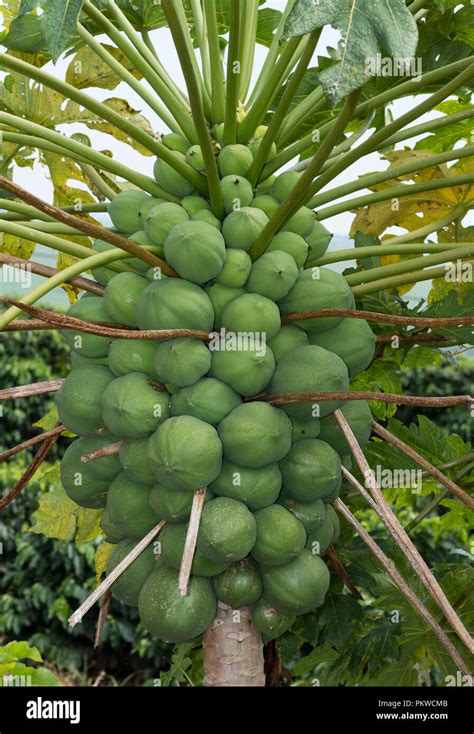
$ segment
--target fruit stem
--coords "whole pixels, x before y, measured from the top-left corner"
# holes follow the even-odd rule
[[[205,164],[211,205],[214,214],[221,219],[224,213],[223,201],[216,161],[202,104],[201,92],[194,66],[195,57],[193,51],[188,47],[187,38],[187,30],[183,29],[175,4],[170,0],[162,0],[162,7],[168,22],[170,29],[180,61],[189,96],[194,123]]]
[[[387,244],[362,247],[354,247],[329,253],[316,260],[308,262],[304,267],[307,268],[354,260],[362,260],[368,257],[381,257],[389,255],[410,255],[415,254],[447,252],[459,246],[464,245],[464,243],[443,243],[436,244],[414,243],[408,244]],[[465,243],[467,245],[472,243]]]
[[[107,183],[102,176],[99,171],[95,169],[92,165],[85,163],[80,163],[79,166],[86,177],[89,178],[92,184],[102,196],[110,201],[116,197],[117,193]]]
[[[237,107],[239,99],[241,64],[239,55],[240,45],[240,13],[241,5],[240,0],[232,0],[230,4],[229,33],[229,38],[227,62],[226,89],[226,101],[225,118],[223,140],[223,145],[235,144],[237,137]]]
[[[17,213],[26,217],[36,218],[46,222],[54,222],[55,220],[51,217],[37,210],[33,207],[22,202],[15,201],[10,199],[0,199],[0,210],[7,210],[7,211]],[[2,221],[5,215],[2,211],[1,215]]]
[[[397,275],[390,277],[380,279],[370,283],[354,286],[352,289],[355,296],[359,297],[374,293],[390,288],[396,288],[399,286],[413,284],[424,281],[428,281],[438,278],[445,278],[446,274],[446,266],[436,268],[420,269],[404,275]],[[472,262],[470,259],[468,262]]]
[[[204,6],[205,20],[207,27],[207,37],[209,49],[211,81],[212,100],[213,120],[214,124],[223,122],[225,114],[225,86],[221,54],[220,49],[215,0],[204,0]]]
[[[284,148],[289,139],[298,139],[299,133],[306,119],[310,116],[324,108],[327,103],[327,100],[321,87],[316,87],[313,91],[308,94],[304,99],[295,106],[285,118],[278,137],[277,142],[279,148]],[[331,110],[331,112],[337,112],[337,110]]]
[[[446,488],[440,492],[429,502],[422,508],[416,517],[411,520],[405,527],[405,531],[409,533],[433,511],[445,497],[449,494],[449,490]],[[455,476],[457,482],[474,468],[474,462],[471,460],[468,464],[459,471]]]
[[[61,424],[48,431],[46,431],[23,442],[5,451],[4,453],[0,454],[0,463],[25,450],[38,443],[42,443],[50,437],[61,433],[67,429]]]
[[[463,218],[466,212],[466,207],[464,204],[460,204],[451,211],[450,214],[426,225],[426,226],[411,231],[403,235],[391,237],[383,241],[385,244],[390,246],[395,245],[401,245],[407,242],[412,242],[416,240],[423,240],[427,236],[434,233],[458,220]],[[445,243],[440,243],[441,247],[443,247]]]
[[[240,93],[239,95],[242,102],[246,100],[251,81],[254,62],[259,8],[259,0],[247,0],[243,5],[243,10],[241,16],[241,21],[240,40],[241,46],[239,55],[241,60]]]
[[[58,269],[28,260],[10,255],[6,253],[0,253],[0,263],[2,263],[16,267],[20,266],[27,271],[29,270],[34,273],[44,277],[51,277],[60,271]],[[77,277],[69,281],[70,284],[78,288],[91,293],[95,295],[102,296],[104,291],[104,286],[91,280],[81,277]]]
[[[179,588],[181,596],[187,596],[188,591],[188,587],[196,546],[201,517],[206,495],[207,487],[194,490],[192,505],[182,557],[179,574]]]
[[[211,71],[209,47],[207,39],[207,31],[205,18],[201,4],[201,0],[191,0],[192,13],[193,17],[196,35],[201,56],[201,62],[203,74],[204,85],[207,93],[211,101],[212,108],[212,90]]]

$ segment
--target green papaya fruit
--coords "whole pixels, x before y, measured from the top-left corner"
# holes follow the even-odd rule
[[[244,397],[249,397],[258,394],[268,386],[275,370],[275,361],[271,349],[265,344],[255,346],[252,342],[247,345],[232,344],[239,338],[228,334],[224,340],[218,339],[215,344],[211,341],[209,345],[211,350],[211,368],[209,375],[223,381]]]
[[[282,314],[323,309],[348,309],[353,307],[353,295],[350,287],[342,275],[323,267],[306,269],[300,273],[295,284],[288,294],[279,303]],[[294,321],[294,323],[307,331],[317,332],[332,328],[342,321],[342,317],[316,317]]]
[[[304,502],[288,495],[285,489],[279,498],[278,502],[295,516],[303,526],[307,534],[310,534],[322,526],[326,517],[326,505],[324,501],[320,499]]]
[[[150,496],[150,505],[157,517],[164,519],[167,523],[178,524],[184,523],[188,521],[190,516],[192,507],[194,494],[186,490],[170,489],[158,484],[156,484],[152,489]],[[208,488],[205,495],[205,503],[214,498],[214,493]]]
[[[81,456],[85,453],[83,439],[73,440],[66,450],[60,465],[60,476],[62,485],[68,497],[78,505],[85,508],[94,509],[105,507],[110,481],[105,481],[92,477],[88,470],[87,464],[84,464],[81,460]]]
[[[100,266],[92,269],[92,274],[95,280],[101,284],[106,285],[110,279],[115,276],[117,272],[105,266]],[[91,249],[95,252],[104,252],[113,248],[113,245],[103,240],[96,239],[93,244]]]
[[[122,470],[118,455],[118,453],[92,459],[83,465],[89,475],[95,479],[105,482],[112,482],[115,478]],[[88,454],[117,442],[117,438],[112,435],[104,432],[100,436],[94,437],[86,437],[78,439],[78,443],[81,446],[82,454]]]
[[[277,463],[271,463],[259,468],[244,467],[224,459],[221,473],[209,487],[216,495],[228,497],[244,503],[252,510],[258,510],[273,504],[278,498],[282,485],[282,477]]]
[[[335,391],[349,391],[349,378],[347,368],[344,362],[335,354],[315,345],[306,345],[295,349],[283,356],[277,364],[269,389],[270,394],[293,392],[304,393]],[[313,417],[324,418],[345,403],[341,400],[321,400],[320,402],[314,401],[307,401],[283,405],[282,409],[293,417],[301,418],[307,420]]]
[[[106,366],[98,365],[86,365],[76,369],[66,377],[60,389],[54,397],[60,420],[68,430],[81,436],[91,436],[96,434],[104,427],[101,404],[102,395],[107,386],[114,379],[114,375]]]
[[[112,199],[108,205],[107,210],[114,226],[118,231],[127,234],[131,234],[140,229],[140,223],[139,216],[140,208],[145,202],[151,198],[150,195],[137,189],[129,189],[121,192]]]
[[[190,217],[194,214],[200,211],[205,210],[210,210],[210,206],[209,202],[205,199],[199,196],[195,195],[191,195],[183,198],[180,205],[184,208]]]
[[[236,407],[221,423],[217,429],[223,446],[225,458],[242,466],[257,468],[283,459],[291,448],[291,437],[292,429],[291,422],[284,412],[264,402],[251,402]]]
[[[157,481],[170,489],[193,490],[207,486],[220,474],[222,463],[222,446],[216,430],[210,425],[191,416],[177,416],[166,420],[150,438],[147,450],[149,460],[155,472]]]
[[[218,497],[204,505],[202,513],[197,542],[197,547],[205,557],[218,563],[229,563],[237,561],[247,556],[255,543],[256,537],[256,524],[255,517],[246,506],[242,503],[227,497]]]
[[[153,545],[146,548],[127,568],[110,587],[113,596],[117,598],[123,603],[129,606],[138,607],[138,600],[141,589],[154,568],[156,561],[153,551]],[[109,575],[115,568],[134,548],[136,544],[136,540],[126,539],[120,542],[112,552],[108,560],[105,574]]]
[[[292,440],[293,442],[310,438],[318,438],[321,431],[321,423],[317,418],[313,418],[306,420],[299,419],[293,417],[292,420],[293,429]]]
[[[105,308],[111,319],[118,323],[133,327],[136,326],[136,302],[141,294],[149,284],[148,279],[140,274],[122,272],[115,275],[108,283],[104,291],[103,300]]]
[[[187,151],[185,155],[185,159],[188,164],[195,170],[199,172],[205,172],[206,166],[200,145],[192,145]]]
[[[265,227],[269,220],[267,216],[262,210],[248,206],[242,206],[241,208],[231,212],[227,216],[224,220],[222,227],[222,231],[226,244],[228,248],[239,248],[247,251],[252,245]]]
[[[235,175],[242,176],[246,175],[253,161],[253,155],[249,148],[240,144],[230,144],[223,147],[218,155],[217,162],[220,173],[222,177]]]
[[[163,135],[161,141],[165,146],[171,150],[180,152],[181,154],[185,155],[189,148],[190,144],[188,140],[183,136],[179,134],[175,133],[168,133]]]
[[[252,268],[252,262],[249,255],[243,250],[239,249],[228,249],[226,255],[226,260],[220,272],[216,278],[216,282],[221,285],[231,288],[240,288],[244,286],[247,281]]]
[[[305,548],[295,559],[284,565],[265,568],[262,571],[262,577],[265,597],[280,610],[288,614],[301,615],[323,604],[329,586],[330,576],[326,565],[319,556],[313,554]]]
[[[214,378],[210,377],[201,379],[189,386],[178,390],[171,399],[171,416],[190,415],[212,425],[217,425],[238,405],[242,402],[241,397],[227,384]]]
[[[306,532],[301,522],[289,511],[279,504],[273,504],[254,513],[257,525],[257,536],[255,544],[250,554],[262,567],[282,565],[297,557],[304,547],[306,542]]]
[[[148,376],[141,373],[131,373],[115,378],[106,388],[102,396],[102,414],[105,425],[114,434],[122,438],[139,438],[145,436],[155,430],[169,415],[169,395],[153,385]]]
[[[373,417],[367,401],[361,400],[346,402],[341,411],[349,424],[359,444],[363,448],[370,439]],[[320,438],[328,443],[338,452],[341,457],[350,454],[350,448],[344,435],[338,424],[331,415],[321,421],[321,429]]]
[[[256,566],[250,559],[246,558],[236,562],[230,566],[222,573],[213,579],[214,592],[219,600],[233,609],[238,609],[244,606],[255,603],[261,596],[263,588],[260,575]]]
[[[144,232],[146,219],[149,213],[154,207],[168,202],[162,198],[153,197],[149,197],[141,206],[139,212],[140,231]],[[146,241],[139,244],[153,244],[150,242],[146,242]]]
[[[230,175],[221,179],[220,186],[223,197],[224,207],[227,212],[231,212],[243,207],[249,206],[253,198],[253,189],[251,183],[246,179],[240,176]]]
[[[298,268],[299,269],[303,268],[307,259],[309,249],[308,245],[303,237],[297,233],[285,231],[277,233],[271,240],[267,248],[266,252],[280,251],[284,252],[293,257]]]
[[[339,540],[340,534],[340,522],[339,517],[336,511],[332,505],[328,504],[326,508],[327,512],[330,516],[332,520],[334,528],[334,532],[332,538],[331,543],[335,543]]]
[[[122,469],[128,478],[135,483],[141,484],[152,485],[156,482],[156,477],[154,472],[148,461],[147,450],[149,435],[136,439],[122,439],[119,458]]]
[[[310,501],[323,498],[341,486],[342,479],[340,458],[336,451],[327,443],[319,439],[303,439],[294,443],[288,453],[279,464],[283,479],[283,483],[287,492],[293,497],[302,501]]]
[[[156,182],[166,191],[178,197],[183,197],[192,194],[194,190],[194,186],[184,176],[179,173],[167,163],[163,159],[157,158],[153,171]],[[185,154],[176,150],[174,156],[185,162]]]
[[[166,239],[171,231],[177,225],[189,221],[189,216],[185,209],[178,204],[169,202],[157,205],[150,210],[145,220],[144,228],[147,236],[154,245],[164,247]]]
[[[150,265],[137,257],[133,258],[127,258],[124,262],[134,270],[142,274],[146,275]],[[143,228],[127,238],[136,244],[151,247],[153,244]],[[160,257],[163,257],[163,251],[161,247],[154,246],[157,251],[153,253]],[[154,200],[165,204],[164,200],[160,200]]]
[[[149,499],[152,487],[134,482],[122,471],[110,485],[107,497],[107,512],[112,523],[128,538],[141,539],[158,523],[158,519],[153,512],[149,504]]]
[[[277,176],[272,186],[272,195],[281,203],[288,195],[300,179],[301,173],[294,171],[286,171]]]
[[[109,543],[114,545],[125,539],[125,535],[120,531],[110,519],[109,514],[106,507],[105,507],[102,513],[100,521],[100,527],[103,533],[105,540]]]
[[[272,196],[268,194],[259,194],[251,201],[251,207],[260,209],[266,214],[269,219],[274,215],[280,206],[280,202]]]
[[[166,564],[174,570],[179,571],[181,566],[187,533],[188,525],[184,523],[178,524],[167,524],[165,528],[161,531],[159,538],[159,542],[161,550],[161,557]],[[211,577],[220,574],[229,564],[225,562],[217,562],[206,558],[196,547],[194,555],[191,570],[192,576],[200,576]]]
[[[195,284],[176,278],[170,278],[162,280],[155,281],[148,286],[138,299],[136,309],[138,327],[142,329],[196,329],[211,332],[214,322],[214,310],[210,299],[206,292]]]
[[[269,150],[265,160],[268,163],[274,159],[277,153],[277,147],[275,143],[272,143]],[[257,154],[262,142],[261,140],[256,140],[251,143],[249,147],[252,154],[255,157]]]
[[[331,514],[327,511],[330,505],[327,505],[325,519],[318,529],[309,534],[306,543],[306,548],[311,551],[311,553],[317,556],[323,555],[327,550],[335,535],[335,531],[334,522]]]
[[[122,376],[131,372],[139,372],[155,378],[157,377],[155,366],[155,359],[158,341],[145,340],[115,339],[110,344],[108,356],[108,361],[110,369],[117,377]]]
[[[214,227],[215,228],[220,231],[221,229],[221,222],[212,212],[207,209],[201,209],[191,215],[191,220],[194,221],[203,222]]]
[[[346,364],[351,378],[364,371],[371,363],[375,354],[376,342],[376,336],[366,321],[357,319],[345,318],[332,328],[321,332],[309,332],[309,343],[318,345],[336,353]]]
[[[173,383],[179,387],[183,387],[192,385],[210,370],[211,362],[211,353],[203,341],[188,337],[183,337],[159,343],[156,350],[155,365],[158,378],[165,383]]]
[[[226,253],[224,238],[216,227],[206,222],[200,221],[188,221],[174,226],[166,239],[164,247],[166,260],[176,271],[181,277],[195,283],[201,284],[206,282],[218,275],[225,261]]]
[[[253,605],[251,615],[252,623],[261,634],[265,644],[281,635],[293,625],[296,619],[294,615],[286,614],[277,609],[263,596]]]
[[[303,206],[296,211],[281,228],[281,232],[290,232],[295,233],[305,238],[312,232],[315,219],[313,211],[308,208]]]
[[[277,305],[268,298],[257,293],[246,293],[233,300],[226,305],[222,313],[222,327],[236,335],[240,333],[254,333],[265,334],[267,339],[271,339],[279,332],[281,325],[280,313]]]
[[[298,269],[294,258],[290,255],[281,251],[265,252],[259,259],[254,262],[247,284],[247,290],[252,293],[256,293],[264,296],[274,301],[276,301],[284,297],[294,285],[298,276]]]
[[[90,358],[84,357],[80,354],[76,352],[71,352],[70,357],[70,362],[71,370],[77,369],[79,367],[92,364],[109,366],[109,362],[108,357],[96,358]]]
[[[229,287],[216,283],[215,283],[207,288],[207,293],[211,301],[214,311],[215,316],[214,325],[216,329],[221,329],[222,313],[226,305],[240,296],[245,294],[247,292],[242,288]]]
[[[309,340],[305,331],[298,327],[291,324],[283,325],[277,335],[268,341],[268,346],[271,348],[277,362],[286,354],[296,348],[302,346],[309,344]]]
[[[326,252],[333,237],[333,236],[321,222],[315,220],[311,232],[305,237],[306,241],[309,246],[308,261],[309,262],[315,261],[323,256]]]
[[[63,335],[66,342],[73,352],[75,352],[86,358],[102,358],[107,357],[111,338],[69,329],[63,331]],[[71,305],[67,313],[68,316],[86,321],[93,321],[114,323],[115,320],[106,309],[104,300],[100,297],[93,297],[85,299],[81,299]]]
[[[217,604],[211,581],[203,577],[191,577],[188,586],[188,592],[186,596],[182,596],[179,589],[178,573],[164,564],[159,562],[142,587],[139,598],[139,613],[141,621],[151,635],[167,642],[180,643],[193,639],[205,631],[212,622],[216,614]]]
[[[257,194],[271,195],[272,191],[273,185],[276,179],[276,175],[272,175],[263,181],[259,182],[256,190]]]

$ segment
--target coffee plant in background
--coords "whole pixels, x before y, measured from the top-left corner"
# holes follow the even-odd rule
[[[473,398],[467,394],[430,397],[403,395],[400,370],[441,361],[440,348],[472,344],[472,241],[464,221],[473,197],[472,92],[474,61],[465,28],[474,13],[468,2],[456,11],[437,1],[429,11],[419,2],[374,3],[369,16],[362,3],[290,1],[282,13],[254,0],[142,3],[37,1],[4,3],[9,25],[0,62],[4,71],[0,117],[3,145],[3,264],[42,274],[45,280],[19,300],[3,297],[9,307],[0,318],[4,332],[61,328],[72,353],[69,376],[1,391],[2,400],[55,392],[56,411],[45,417],[39,448],[30,466],[0,502],[2,509],[16,498],[61,436],[72,436],[61,463],[62,497],[54,484],[36,512],[36,531],[56,533],[59,517],[77,542],[106,536],[96,555],[98,575],[107,577],[68,619],[73,629],[98,599],[102,599],[97,638],[106,622],[111,593],[126,605],[135,606],[150,636],[186,646],[176,653],[181,672],[187,653],[202,634],[206,685],[264,685],[264,641],[269,682],[285,681],[277,641],[297,655],[308,640],[314,647],[307,671],[329,662],[349,683],[376,647],[380,659],[371,669],[408,662],[389,634],[384,658],[376,640],[388,623],[380,605],[381,630],[363,630],[362,593],[398,600],[399,617],[415,618],[435,647],[424,654],[443,671],[469,672],[462,655],[473,647],[466,611],[471,569],[429,568],[408,534],[441,502],[450,509],[443,530],[467,526],[474,503],[466,489],[473,454],[459,436],[444,436],[426,417],[406,427],[394,417],[397,405],[473,410]],[[153,177],[126,165],[108,151],[98,151],[85,132],[64,136],[61,125],[80,122],[154,159]],[[37,161],[47,166],[55,190],[52,205],[13,182],[16,166],[32,166]],[[186,85],[182,90],[169,74],[148,31],[169,28]],[[322,222],[344,211],[355,211],[352,249],[329,252],[331,233]],[[99,99],[83,91],[87,87],[114,89],[124,81],[160,121],[159,130],[121,98]],[[67,316],[33,305],[59,285],[68,290],[72,303]],[[349,166],[378,151],[389,162],[385,170],[352,180]],[[319,57],[322,28],[329,23],[343,33],[342,48]],[[427,301],[411,310],[403,295],[423,279],[434,282]],[[30,260],[37,242],[58,252],[58,269],[48,269]],[[357,519],[371,509],[378,519],[374,534],[384,528],[386,551]],[[431,497],[404,528],[401,521],[414,494]],[[72,56],[64,81],[43,67],[66,54]],[[423,94],[405,114],[392,119],[391,101]],[[251,90],[256,42],[268,47],[267,57]],[[356,258],[358,266],[338,275],[329,265]],[[391,75],[373,73],[374,60],[391,63]],[[92,214],[107,211],[113,227],[99,226]],[[434,109],[442,115],[421,124],[417,120]],[[407,232],[397,237],[385,233],[395,224]],[[423,604],[427,590],[440,614]],[[422,136],[413,149],[395,145]],[[344,171],[348,180],[337,187],[331,182]],[[449,50],[457,33],[456,59]],[[345,198],[368,188],[372,194]],[[438,56],[431,53],[436,32]]]

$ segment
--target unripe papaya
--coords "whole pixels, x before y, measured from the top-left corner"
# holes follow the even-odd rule
[[[80,354],[76,352],[71,352],[70,357],[70,362],[71,370],[77,369],[79,367],[93,364],[109,366],[108,357],[96,358],[90,358],[84,357]]]
[[[237,561],[247,556],[255,543],[256,537],[256,522],[254,516],[244,504],[235,500],[225,497],[218,497],[204,505],[197,542],[197,547],[205,557],[218,563],[229,563]]]
[[[272,194],[280,203],[284,200],[298,182],[301,175],[301,173],[294,171],[286,171],[276,177],[273,183],[272,190]]]
[[[264,296],[257,293],[247,293],[231,301],[224,309],[222,313],[222,325],[226,330],[235,334],[250,333],[254,333],[265,334],[267,339],[271,339],[279,332],[281,325],[280,312],[277,305],[272,301]]]
[[[233,175],[222,178],[220,182],[220,187],[223,195],[224,207],[227,212],[231,212],[243,207],[249,206],[253,198],[253,191],[251,183],[246,179],[240,176]]]
[[[242,176],[246,175],[253,161],[253,155],[249,148],[240,144],[231,144],[223,147],[219,154],[217,160],[219,171],[222,177],[234,175]]]
[[[243,502],[252,510],[258,510],[273,504],[278,498],[282,485],[282,477],[277,463],[272,463],[259,468],[244,467],[224,459],[221,472],[217,478],[210,486],[215,495],[228,497]]]
[[[107,511],[111,520],[118,529],[124,533],[127,538],[134,538],[141,539],[156,525],[158,521],[149,504],[151,487],[131,481],[123,471],[110,485],[107,497]]]
[[[145,437],[136,439],[126,439],[122,440],[119,455],[120,464],[126,476],[134,483],[149,485],[153,485],[156,480],[155,474],[148,460],[147,449],[149,435]]]
[[[211,355],[211,369],[208,376],[215,377],[229,385],[238,393],[246,398],[258,394],[268,386],[275,370],[275,360],[272,352],[268,345],[256,346],[252,344],[234,347],[230,342],[229,348],[224,348],[220,351],[214,351],[212,342],[210,343]]]
[[[129,189],[121,192],[111,200],[107,208],[108,213],[115,228],[120,232],[127,234],[131,234],[140,229],[139,211],[142,205],[151,198],[149,194],[137,189]]]
[[[321,422],[316,418],[311,418],[307,420],[304,420],[293,417],[292,422],[293,429],[292,440],[293,442],[308,438],[318,438],[321,431]]]
[[[107,493],[111,482],[105,481],[92,477],[87,469],[87,465],[81,461],[81,456],[85,453],[83,439],[77,439],[69,445],[61,461],[60,468],[61,483],[68,497],[78,505],[85,508],[94,509],[105,507],[107,499]]]
[[[340,520],[338,515],[336,511],[332,505],[328,504],[326,509],[332,520],[334,528],[334,531],[331,543],[335,543],[339,540],[340,534]]]
[[[100,527],[107,543],[112,544],[117,544],[125,539],[125,535],[120,531],[110,519],[109,514],[106,507],[105,507],[102,513],[100,521]]]
[[[231,288],[240,288],[244,286],[247,281],[252,268],[252,262],[250,257],[244,250],[238,249],[228,249],[226,255],[226,260],[220,272],[216,278],[216,282],[221,285]]]
[[[305,238],[309,246],[308,262],[310,262],[318,259],[324,255],[328,248],[333,236],[321,222],[315,220],[311,232]]]
[[[298,234],[304,238],[309,235],[312,231],[315,219],[314,218],[314,214],[312,210],[303,206],[298,209],[281,228],[282,231],[292,232]]]
[[[108,358],[110,370],[118,377],[133,372],[139,372],[155,378],[157,377],[155,366],[155,359],[157,346],[157,342],[149,340],[114,339],[110,344]]]
[[[309,247],[303,237],[295,232],[278,232],[271,240],[267,248],[266,252],[278,251],[282,251],[292,256],[295,260],[296,264],[299,269],[303,268],[307,259]]]
[[[176,571],[180,570],[185,544],[188,526],[185,522],[178,524],[167,524],[160,534],[159,541],[161,548],[161,557],[168,566]],[[229,564],[225,562],[217,562],[206,558],[197,547],[194,553],[191,569],[192,576],[199,576],[212,577],[221,573]]]
[[[340,274],[323,267],[316,267],[301,271],[294,286],[287,295],[279,303],[282,314],[287,314],[292,312],[307,311],[323,309],[350,309],[353,305],[353,296],[351,288]],[[332,328],[342,321],[342,317],[316,317],[293,322],[307,331],[317,332]]]
[[[87,365],[76,369],[67,376],[59,391],[55,394],[55,401],[59,417],[61,421],[67,429],[81,436],[91,436],[96,434],[104,427],[101,404],[102,395],[107,387],[114,379],[114,375],[106,366],[98,365]]]
[[[107,356],[111,338],[77,331],[72,329],[68,329],[63,332],[64,337],[71,350],[86,358],[102,358]],[[86,321],[93,321],[114,323],[115,319],[111,315],[106,309],[104,300],[100,297],[93,297],[89,298],[81,298],[70,306],[66,315]]]
[[[213,579],[214,590],[218,599],[225,604],[229,605],[233,609],[238,609],[249,604],[252,604],[260,598],[263,588],[260,575],[256,566],[251,560],[247,558],[239,561],[231,565],[222,573]]]
[[[315,555],[319,556],[324,554],[335,537],[335,530],[333,518],[329,512],[330,505],[327,505],[326,512],[326,516],[324,522],[314,531],[307,536],[306,548],[309,550]]]
[[[326,505],[324,501],[320,499],[312,500],[314,501],[303,502],[287,494],[285,489],[279,498],[278,502],[289,511],[298,519],[305,529],[306,533],[309,534],[315,531],[324,524],[326,516]]]
[[[277,148],[275,143],[272,143],[266,157],[266,161],[267,163],[273,160],[277,153]],[[263,140],[256,140],[251,143],[249,147],[254,158],[257,154]]]
[[[180,387],[192,385],[209,371],[211,364],[211,353],[204,342],[194,338],[185,337],[161,342],[156,349],[155,365],[158,378],[165,383],[172,383]]]
[[[217,283],[215,283],[207,288],[207,293],[212,303],[215,315],[214,322],[215,329],[220,329],[222,325],[222,313],[227,304],[246,293],[246,291],[242,288],[228,287]]]
[[[221,229],[221,222],[212,212],[207,209],[201,209],[191,215],[191,221],[204,222],[214,227],[220,231]]]
[[[214,226],[208,223],[200,221],[187,221],[173,227],[166,239],[164,247],[166,260],[176,271],[181,277],[195,283],[201,284],[206,282],[218,275],[225,261],[226,255],[225,241],[219,230]]]
[[[272,175],[265,180],[258,183],[256,191],[258,195],[259,194],[272,195],[272,191],[273,185],[276,179],[276,175]]]
[[[155,565],[155,557],[153,551],[153,545],[146,548],[127,568],[110,587],[113,595],[125,604],[129,606],[138,607],[138,602],[139,594],[146,580],[152,571]],[[111,554],[108,560],[106,570],[108,576],[122,560],[132,551],[136,544],[136,540],[126,539],[118,544]]]
[[[277,335],[268,342],[268,346],[272,349],[276,361],[278,361],[287,353],[298,347],[309,344],[309,340],[307,334],[300,328],[291,324],[283,325]]]
[[[222,231],[227,247],[232,248],[239,248],[247,251],[252,245],[265,227],[269,220],[267,216],[262,210],[248,206],[244,206],[227,215],[223,223]]]
[[[210,203],[205,199],[197,195],[189,195],[191,196],[184,197],[181,202],[181,205],[186,211],[190,217],[197,212],[205,209],[210,211]]]
[[[262,635],[262,640],[266,643],[280,636],[294,624],[296,616],[287,614],[277,609],[263,596],[253,605],[251,615],[252,623]]]
[[[168,133],[163,135],[161,140],[162,144],[166,146],[169,150],[177,151],[185,155],[189,148],[190,144],[188,140],[183,136],[179,134],[175,133]]]
[[[139,438],[145,436],[155,430],[169,415],[169,395],[153,385],[149,377],[141,373],[131,373],[115,378],[104,391],[102,397],[102,412],[103,420],[108,429],[121,438]]]
[[[254,262],[247,284],[247,290],[253,293],[257,293],[270,299],[276,301],[284,297],[293,286],[296,281],[298,274],[298,268],[294,259],[291,255],[281,251],[265,252],[259,259]]]
[[[184,222],[189,221],[189,215],[183,207],[176,203],[168,202],[152,208],[149,212],[146,218],[144,227],[146,233],[153,245],[164,247],[165,241],[173,227]]]
[[[294,349],[283,356],[277,364],[269,389],[270,394],[291,392],[304,393],[338,391],[347,391],[349,387],[349,376],[345,363],[335,354],[315,345],[308,345]],[[314,400],[283,405],[282,409],[293,417],[309,420],[314,417],[321,418],[325,417],[344,404],[343,400],[323,400],[319,402]]]
[[[194,169],[199,172],[204,172],[206,167],[204,159],[200,145],[192,145],[187,151],[185,155],[185,159],[188,164]]]
[[[153,197],[149,197],[141,206],[139,212],[139,218],[140,226],[139,231],[143,231],[147,216],[152,209],[157,206],[161,204],[168,203],[165,199],[161,198]],[[140,244],[153,244],[151,243],[144,242]]]
[[[153,171],[156,182],[166,191],[178,197],[183,197],[192,194],[194,190],[194,186],[183,176],[162,159],[157,158]],[[185,162],[185,155],[177,150],[174,155]]]
[[[188,592],[186,596],[181,596],[178,580],[178,573],[168,567],[164,563],[158,562],[157,566],[147,579],[140,593],[139,600],[139,613],[141,621],[150,634],[164,641],[178,643],[193,639],[205,631],[215,617],[217,604],[211,581],[203,577],[192,577],[188,585]]]
[[[297,557],[304,547],[306,542],[306,532],[301,522],[289,511],[279,504],[273,504],[254,513],[257,525],[257,536],[255,544],[250,555],[262,566],[280,566]]]
[[[300,615],[322,605],[329,587],[330,576],[327,567],[318,555],[314,555],[308,550],[303,550],[298,557],[284,565],[266,568],[262,570],[262,577],[265,597],[279,609],[288,614]]]
[[[189,386],[178,390],[171,399],[171,412],[172,416],[189,415],[216,426],[238,405],[242,402],[241,398],[229,385],[212,377],[201,379]]]
[[[179,524],[187,522],[190,516],[193,502],[194,494],[186,490],[170,489],[157,483],[152,489],[150,496],[150,505],[157,517],[164,519],[168,523]],[[214,493],[208,488],[206,492],[204,501],[207,502],[214,498]]]
[[[118,455],[118,453],[106,456],[95,458],[82,465],[90,476],[100,481],[111,483],[122,470]],[[117,439],[112,434],[103,432],[100,436],[94,437],[86,437],[78,439],[78,446],[80,446],[83,455],[88,454],[96,450],[115,443]]]
[[[211,301],[205,291],[195,284],[187,281],[175,278],[152,282],[145,290],[138,299],[136,309],[138,326],[142,329],[196,329],[211,332],[214,322],[214,311]]]
[[[341,465],[339,455],[330,445],[319,439],[304,439],[293,443],[291,449],[279,464],[286,492],[296,499],[306,502],[318,499],[324,499],[327,495],[340,488],[342,482]]]
[[[157,481],[170,489],[193,490],[207,486],[220,474],[222,463],[222,445],[216,430],[210,425],[191,416],[177,416],[166,420],[150,438],[147,449],[148,458],[155,472]]]
[[[136,271],[142,274],[146,274],[150,265],[137,257],[133,258],[127,258],[124,262]],[[146,233],[143,228],[127,238],[136,244],[147,246],[153,246],[153,243]],[[164,256],[161,246],[155,254],[160,257]],[[163,200],[157,200],[154,201],[165,203]]]
[[[116,271],[112,270],[105,266],[100,266],[92,269],[92,273],[96,281],[104,285],[106,285],[110,279],[116,275]],[[93,244],[91,249],[95,252],[104,252],[113,248],[113,245],[100,239],[96,239]]]
[[[266,214],[269,219],[274,215],[280,206],[280,202],[269,194],[258,194],[252,201],[251,206],[262,210]]]
[[[136,302],[141,294],[150,283],[146,277],[133,273],[122,272],[117,274],[108,282],[103,296],[103,300],[106,311],[111,319],[120,324],[124,324],[132,327],[136,326]]]
[[[347,401],[341,411],[349,424],[359,444],[363,448],[370,439],[373,417],[367,401],[361,400],[355,401]],[[350,447],[340,427],[331,415],[321,421],[321,431],[320,438],[328,443],[342,456],[350,454]]]
[[[252,402],[237,406],[222,422],[218,428],[219,435],[223,445],[225,458],[242,466],[253,467],[261,467],[273,462],[279,461],[285,457],[291,447],[291,437],[292,429],[291,422],[284,412],[266,403],[260,402]]]
[[[375,353],[376,343],[376,336],[366,321],[357,319],[345,318],[332,328],[321,332],[309,332],[309,343],[318,345],[332,351],[340,356],[346,364],[351,378],[364,371],[371,363]]]

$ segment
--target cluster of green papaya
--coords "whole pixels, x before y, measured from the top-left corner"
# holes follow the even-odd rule
[[[138,190],[123,191],[108,208],[115,229],[140,245],[152,245],[180,277],[165,277],[136,258],[128,258],[123,272],[98,267],[93,276],[106,287],[103,297],[84,294],[69,310],[70,315],[86,320],[126,325],[140,330],[189,329],[215,335],[211,340],[187,336],[165,341],[137,339],[117,339],[69,330],[64,335],[72,351],[72,370],[56,396],[60,421],[79,437],[69,445],[61,465],[62,483],[69,497],[81,507],[104,508],[101,525],[107,540],[116,545],[108,564],[109,573],[159,520],[167,521],[156,542],[143,552],[114,583],[111,590],[123,603],[137,606],[146,629],[163,640],[179,642],[198,636],[213,622],[217,600],[236,608],[252,604],[252,621],[268,641],[292,626],[295,617],[323,604],[330,575],[322,556],[339,535],[339,522],[331,503],[337,498],[342,482],[341,465],[350,461],[348,444],[331,414],[340,407],[362,445],[369,439],[372,416],[365,401],[303,401],[276,406],[254,398],[294,392],[347,391],[350,379],[368,366],[374,354],[375,336],[366,322],[354,319],[308,318],[281,325],[284,314],[324,308],[352,308],[355,300],[344,278],[328,268],[303,268],[326,249],[331,237],[303,206],[272,239],[265,253],[253,263],[247,252],[298,178],[298,173],[289,170],[254,190],[245,177],[259,143],[257,138],[248,148],[237,144],[221,147],[217,157],[226,214],[222,222],[182,176],[158,159],[154,174],[161,187],[180,199],[180,204],[157,200]],[[187,597],[181,596],[177,581],[195,490],[207,487]],[[163,141],[198,171],[204,171],[201,151],[174,134]],[[82,456],[119,441],[121,451],[83,462]],[[94,250],[108,249],[109,244],[97,240]]]

